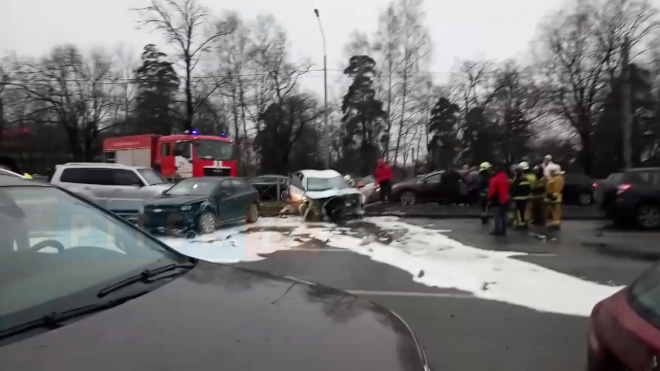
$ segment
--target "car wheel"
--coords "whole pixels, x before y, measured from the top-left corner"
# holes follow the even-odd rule
[[[416,202],[416,194],[412,191],[405,191],[401,193],[399,197],[399,201],[401,205],[414,205]]]
[[[259,217],[259,211],[258,206],[254,203],[251,204],[247,206],[246,217],[246,222],[249,223],[256,223]]]
[[[217,219],[214,213],[208,211],[204,211],[200,216],[198,220],[198,230],[200,234],[206,234],[214,232],[216,228],[217,224]]]
[[[579,193],[577,197],[578,203],[581,206],[589,206],[593,201],[593,196],[591,192],[584,191]]]
[[[660,227],[660,208],[654,205],[643,204],[639,207],[637,211],[637,221],[640,226],[645,229],[655,229]]]

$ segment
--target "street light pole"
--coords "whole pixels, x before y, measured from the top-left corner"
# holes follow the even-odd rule
[[[327,63],[326,42],[320,16],[318,8],[313,10],[317,18],[322,38],[324,55],[323,60],[324,82],[324,122],[323,135],[326,142],[325,145],[325,167],[328,168],[330,167],[330,138],[328,138],[328,115],[327,90]]]

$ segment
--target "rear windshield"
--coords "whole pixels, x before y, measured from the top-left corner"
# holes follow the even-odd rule
[[[641,316],[660,329],[660,265],[656,264],[639,278],[628,290],[628,300],[632,308]]]

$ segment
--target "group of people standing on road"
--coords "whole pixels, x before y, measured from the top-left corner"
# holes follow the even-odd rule
[[[552,162],[552,158],[549,154],[544,159],[542,163],[532,168],[528,163],[524,161],[510,168],[493,166],[488,162],[481,163],[478,171],[480,182],[480,193],[482,213],[481,218],[483,224],[487,224],[491,208],[493,210],[494,228],[490,234],[500,236],[506,234],[507,227],[510,222],[517,228],[526,228],[530,225],[544,226],[548,215],[551,220],[548,226],[553,229],[559,229],[561,224],[562,195],[564,184],[563,172],[560,166]]]

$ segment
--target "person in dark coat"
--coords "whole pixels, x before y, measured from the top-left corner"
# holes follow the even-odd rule
[[[441,180],[440,184],[442,197],[445,204],[452,204],[461,202],[461,195],[460,191],[462,178],[460,173],[454,169],[451,168],[444,171],[441,176]]]

